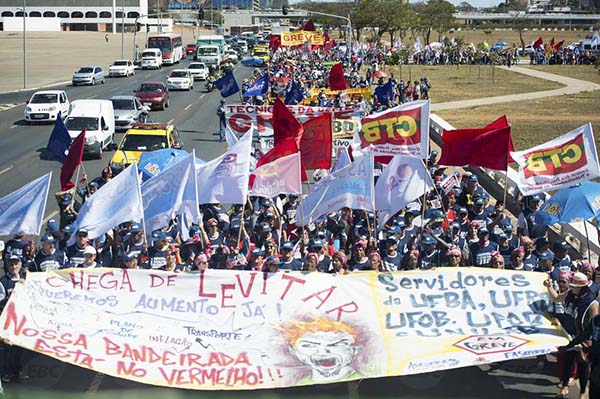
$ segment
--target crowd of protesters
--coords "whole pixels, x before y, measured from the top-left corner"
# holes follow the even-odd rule
[[[89,268],[104,267],[158,270],[180,273],[203,271],[213,269],[278,273],[296,271],[345,275],[356,272],[390,272],[466,266],[545,273],[550,298],[549,311],[574,339],[561,355],[561,394],[566,395],[572,377],[577,375],[583,394],[590,375],[590,363],[595,367],[598,362],[596,343],[600,338],[597,297],[599,289],[595,282],[596,265],[569,258],[570,245],[562,239],[549,241],[546,226],[540,224],[536,217],[544,198],[536,196],[514,198],[522,207],[517,219],[509,216],[502,201],[494,201],[479,183],[477,175],[469,173],[458,175],[457,185],[446,193],[439,184],[446,178],[447,169],[436,166],[437,153],[433,150],[427,164],[436,184],[435,188],[388,220],[383,228],[379,228],[378,214],[361,210],[344,209],[324,215],[306,226],[299,226],[297,220],[301,197],[285,194],[274,198],[249,197],[245,204],[206,204],[201,207],[202,219],[184,227],[174,220],[161,229],[147,233],[137,220],[123,223],[101,237],[90,239],[85,228],[73,229],[78,211],[87,198],[112,179],[114,170],[107,166],[100,176],[89,183],[85,178],[75,188],[55,194],[61,218],[49,221],[37,243],[19,233],[7,241],[2,254],[5,274],[0,280],[0,295],[4,304],[18,280],[26,277],[26,272],[45,272],[66,268]],[[327,62],[342,60],[348,81],[370,88],[376,78],[378,87],[386,83],[385,79],[375,77],[377,58],[334,48],[328,52],[311,51],[310,55],[300,49],[276,52],[267,70],[273,83],[282,78],[301,83],[305,97],[311,89],[327,87]],[[392,98],[386,98],[388,106],[426,97],[431,86],[425,76],[412,85],[388,77],[394,88]],[[28,378],[21,366],[19,349],[8,345],[1,377],[4,382]],[[346,98],[341,94],[330,100],[317,98],[318,105],[338,107],[347,103],[358,104],[365,98]],[[280,92],[272,83],[270,96],[284,96],[290,87],[286,81]],[[373,104],[366,104],[365,112],[379,112],[381,100],[376,95]]]

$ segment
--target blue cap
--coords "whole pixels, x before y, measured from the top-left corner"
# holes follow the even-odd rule
[[[272,219],[274,216],[275,215],[271,212],[267,212],[266,214],[265,212],[264,218],[267,219]]]
[[[480,197],[484,199],[489,199],[490,197],[490,195],[486,192],[485,191],[481,193]]]
[[[289,250],[293,250],[294,248],[294,243],[290,241],[286,241],[282,244],[281,249]]]
[[[152,239],[156,241],[162,240],[166,240],[167,238],[166,234],[164,231],[160,230],[157,230],[152,233]]]
[[[388,233],[393,234],[400,234],[402,232],[401,228],[395,225],[388,229]]]
[[[85,228],[80,228],[77,230],[77,234],[83,234],[87,235],[88,234],[88,230]]]
[[[53,235],[49,234],[44,234],[40,239],[40,240],[43,244],[45,242],[54,243],[56,240]]]
[[[539,195],[535,194],[537,195],[534,195],[530,197],[530,201],[541,201],[542,199]]]
[[[387,236],[387,242],[388,244],[393,242],[393,243],[397,244],[399,243],[399,239],[397,237],[393,236],[389,236],[388,238]]]
[[[18,261],[22,261],[22,259],[17,255],[13,254],[8,257],[8,261],[16,260]]]
[[[481,227],[480,227],[478,231],[478,235],[485,234],[489,234],[489,231],[485,225]]]
[[[514,229],[514,225],[513,227],[512,223],[508,223],[504,225],[503,224],[502,229],[505,231],[511,231],[511,233]]]
[[[133,223],[130,228],[130,231],[133,233],[138,233],[142,231],[142,227],[141,224],[137,223]]]
[[[73,199],[73,198],[72,194],[66,193],[68,194],[64,194],[61,198],[61,205],[69,205]]]
[[[459,207],[458,213],[461,214],[461,213],[468,214],[468,210],[466,208],[462,207],[460,209]]]
[[[196,224],[192,224],[189,229],[189,235],[194,235],[200,232],[200,227]]]
[[[460,229],[460,223],[459,223],[455,221],[454,221],[450,224],[450,228],[451,227],[455,229]]]
[[[477,175],[473,174],[469,177],[469,179],[468,180],[472,182],[478,182],[478,179]]]
[[[129,253],[125,253],[122,257],[122,260],[125,262],[130,261],[137,258],[137,255],[133,252],[127,252]]]
[[[445,215],[443,211],[439,209],[430,209],[429,216],[430,219],[440,219],[438,218],[444,219],[445,217]]]
[[[271,201],[267,198],[265,198],[260,201],[260,205],[264,207],[270,207],[271,205]]]
[[[99,184],[96,182],[92,182],[87,185],[91,188],[95,188],[97,189],[99,188]]]
[[[484,205],[484,203],[485,203],[483,198],[477,198],[474,202],[475,205]]]
[[[549,251],[544,251],[542,252],[537,254],[538,259],[542,260],[546,260],[550,259],[550,260],[554,259],[554,255]]]
[[[396,226],[400,229],[405,229],[407,226],[405,222],[403,221],[405,220],[400,220],[395,223],[395,227]]]
[[[320,230],[317,234],[318,238],[323,239],[327,238],[326,237],[326,236],[325,232],[321,231]]]
[[[63,227],[62,232],[64,234],[69,234],[73,233],[73,225],[70,224]]]
[[[254,248],[251,253],[251,255],[256,256],[262,255],[263,253],[262,249],[260,248]]]
[[[46,226],[46,230],[53,233],[59,232],[60,230],[59,224],[53,219],[50,219],[47,224]]]
[[[268,232],[272,231],[272,230],[270,226],[268,223],[262,223],[261,226],[261,231],[264,232]]]
[[[323,247],[323,243],[322,240],[312,238],[309,242],[309,246],[312,247]]]
[[[497,237],[500,239],[508,239],[508,237],[506,233],[500,233]]]
[[[422,237],[422,243],[425,245],[435,244],[436,243],[436,239],[430,235],[428,234],[424,234]]]

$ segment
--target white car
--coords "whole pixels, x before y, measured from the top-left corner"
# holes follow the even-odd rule
[[[59,111],[63,120],[69,112],[70,108],[70,104],[66,92],[61,90],[48,90],[46,91],[39,91],[33,94],[31,98],[26,103],[24,114],[24,118],[26,122],[51,122],[56,121]]]
[[[209,74],[209,70],[207,66],[203,63],[197,62],[193,62],[189,64],[187,69],[194,80],[205,80],[208,78]]]
[[[96,83],[100,83],[104,84],[105,80],[104,73],[101,67],[97,66],[85,66],[80,68],[77,72],[75,72],[72,78],[72,82],[73,86],[80,84],[86,84],[95,85]]]
[[[234,64],[237,64],[238,60],[238,55],[236,51],[232,49],[230,50],[226,50],[225,53],[225,58],[226,62],[230,62]]]
[[[190,73],[187,69],[175,69],[168,75],[167,82],[167,88],[170,90],[189,90],[193,89],[194,80]]]
[[[124,76],[126,77],[135,75],[135,67],[134,63],[130,60],[115,60],[109,68],[109,77]]]

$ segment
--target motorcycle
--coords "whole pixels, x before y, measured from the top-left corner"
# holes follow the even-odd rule
[[[214,90],[214,81],[212,78],[208,78],[206,82],[205,87],[208,94]]]

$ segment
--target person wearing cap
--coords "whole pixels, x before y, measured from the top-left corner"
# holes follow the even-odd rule
[[[75,189],[74,187],[67,190],[55,193],[55,197],[59,208],[60,220],[60,226],[61,228],[69,224],[73,224],[76,218],[81,207],[81,204],[76,200],[74,196]]]
[[[524,249],[524,253],[523,262],[526,268],[531,268],[529,269],[534,270],[538,267],[539,263],[537,256],[535,254],[535,246],[532,240],[528,236],[524,236],[520,238],[521,244]]]
[[[458,215],[457,216],[455,221],[459,223],[462,237],[466,237],[468,232],[471,221],[469,220],[467,208],[463,207],[458,208],[456,215]]]
[[[514,247],[511,246],[506,233],[502,232],[496,236],[496,241],[499,246],[499,253],[504,259],[505,268],[512,269],[512,262],[511,257]]]
[[[510,221],[504,223],[501,227],[502,230],[507,236],[509,244],[511,247],[516,248],[523,245],[521,241],[521,238],[515,234],[514,233],[514,227],[512,223],[512,221],[508,220]]]
[[[410,237],[411,237],[416,234],[418,227],[419,226],[414,225],[413,222],[415,217],[419,215],[418,211],[414,209],[406,209],[403,216],[405,224],[406,225],[404,229],[405,233],[406,234]]]
[[[83,251],[83,255],[84,259],[83,263],[78,264],[74,265],[75,267],[82,268],[90,268],[101,267],[101,265],[96,262],[97,251],[96,250],[92,245],[88,245]]]
[[[309,241],[309,245],[308,249],[309,253],[315,253],[318,257],[319,263],[318,270],[322,272],[328,272],[331,267],[331,260],[328,254],[325,250],[325,245],[322,239],[318,238],[314,238]]]
[[[212,218],[217,221],[218,228],[221,232],[225,232],[229,230],[230,221],[230,217],[225,208],[221,203],[212,203],[204,206],[203,217],[205,224],[208,220]]]
[[[148,250],[148,257],[147,264],[141,265],[143,269],[144,268],[154,269],[153,270],[162,268],[167,263],[166,254],[169,245],[168,244],[167,236],[165,232],[161,230],[155,230],[152,234],[152,246]]]
[[[463,186],[460,194],[457,200],[458,206],[467,208],[472,205],[474,197],[481,197],[484,192],[484,188],[480,186],[477,175],[473,174],[469,174],[471,175],[463,177]]]
[[[533,240],[546,236],[547,225],[541,222],[540,218],[538,217],[538,213],[541,207],[542,199],[539,195],[532,195],[534,196],[525,197],[525,205],[524,207],[518,216],[517,229],[517,234],[520,236],[528,236]]]
[[[584,332],[589,331],[589,325],[599,312],[599,305],[594,295],[589,287],[589,281],[586,275],[580,272],[576,272],[571,275],[569,284],[570,289],[565,292],[558,292],[555,286],[549,278],[544,283],[548,290],[549,297],[555,302],[563,302],[568,314],[573,315],[570,320],[562,325],[566,332],[573,338],[567,347],[572,347],[576,344],[582,344],[581,351],[566,351],[564,354],[563,374],[561,378],[562,387],[558,395],[564,398],[569,392],[569,380],[573,366],[576,362],[578,372],[580,391],[580,397],[586,397],[587,384],[589,377],[589,367],[588,358],[586,354],[590,346],[591,335],[584,336]]]
[[[401,266],[402,256],[398,253],[397,249],[398,249],[399,240],[395,235],[390,235],[385,241],[385,246],[384,255],[381,261],[381,270],[387,272],[394,272],[400,270]]]
[[[126,269],[139,269],[138,260],[138,255],[140,255],[133,252],[126,252],[122,257],[123,268]]]
[[[421,245],[419,261],[419,269],[424,270],[429,270],[441,266],[442,261],[441,256],[441,251],[437,247],[438,242],[436,238],[430,234],[423,234],[421,237]]]
[[[2,368],[3,372],[2,377],[2,382],[10,382],[14,380],[25,380],[29,378],[23,366],[24,363],[23,358],[26,350],[14,345],[2,344],[4,348],[4,364]],[[22,261],[20,256],[14,254],[7,257],[6,272],[0,279],[0,311],[3,311],[18,281],[23,281],[24,275],[22,268]]]
[[[226,101],[223,97],[220,101],[219,105],[217,108],[216,113],[219,119],[219,138],[220,142],[226,141],[225,140],[226,119],[225,114],[225,105]]]
[[[124,254],[133,253],[137,257],[139,261],[142,254],[145,250],[147,245],[144,237],[144,233],[143,226],[139,223],[133,222],[129,227],[129,235],[123,240],[122,245],[122,251]]]
[[[58,248],[66,252],[68,246],[68,242],[71,238],[74,232],[73,227],[73,225],[66,225],[68,226],[64,226],[61,230],[62,235],[60,239],[56,238],[58,239]]]
[[[259,271],[263,270],[264,264],[264,254],[261,248],[255,248],[251,251],[250,256],[247,266],[246,270]]]
[[[264,272],[275,273],[280,271],[281,263],[282,263],[279,257],[277,256],[273,256],[273,255],[265,258],[265,260],[262,271]]]
[[[481,196],[476,196],[478,197],[474,197],[472,206],[471,206],[469,214],[469,219],[472,221],[480,221],[481,223],[485,223],[486,226],[491,225],[492,221],[484,211],[485,201]]]
[[[84,252],[85,248],[89,245],[88,234],[87,229],[83,228],[79,228],[76,232],[76,242],[66,248],[66,254],[69,261],[70,267],[77,267],[85,261]]]
[[[6,242],[3,253],[3,263],[6,267],[9,256],[15,255],[19,257],[23,257],[23,251],[25,247],[29,242],[26,238],[24,232],[19,232],[14,235],[11,239]]]
[[[280,266],[280,269],[288,271],[298,271],[302,270],[303,266],[301,259],[294,258],[294,251],[296,248],[292,241],[285,241],[281,246],[281,255],[280,259],[282,263]]]
[[[98,190],[99,185],[95,180],[87,184],[87,179],[84,174],[84,177],[78,185],[77,189],[77,193],[81,199],[81,205],[85,204],[86,200]]]
[[[553,262],[554,266],[563,271],[572,271],[573,267],[570,256],[568,254],[569,244],[564,240],[560,240],[552,243],[552,251],[554,254],[554,258]]]
[[[28,240],[26,244],[23,249],[23,253],[21,257],[22,261],[22,271],[34,270],[34,261],[36,254],[36,244],[32,241]]]
[[[53,219],[51,219],[47,222],[45,230],[47,234],[53,235],[58,241],[61,237],[61,228],[58,223]]]
[[[56,240],[52,235],[45,234],[40,238],[41,244],[41,249],[35,257],[32,265],[33,269],[32,271],[43,272],[55,270],[62,268],[68,261],[68,260],[64,252],[55,248]]]
[[[461,227],[459,221],[453,221],[449,226],[442,237],[441,237],[443,241],[451,247],[457,247],[461,252],[461,260],[468,258],[469,254],[469,250],[468,246],[467,239],[461,235]],[[445,263],[448,260],[446,259],[441,260]]]
[[[488,266],[493,252],[499,252],[499,247],[496,242],[490,241],[490,236],[489,231],[485,225],[479,228],[477,233],[478,237],[478,242],[473,243],[469,246],[471,265],[478,267],[486,267]]]
[[[595,282],[596,278],[596,272],[595,274],[596,269],[595,265],[589,262],[585,262],[578,266],[579,271],[587,276],[589,281],[589,287],[592,292],[597,299],[600,292],[600,286]]]

